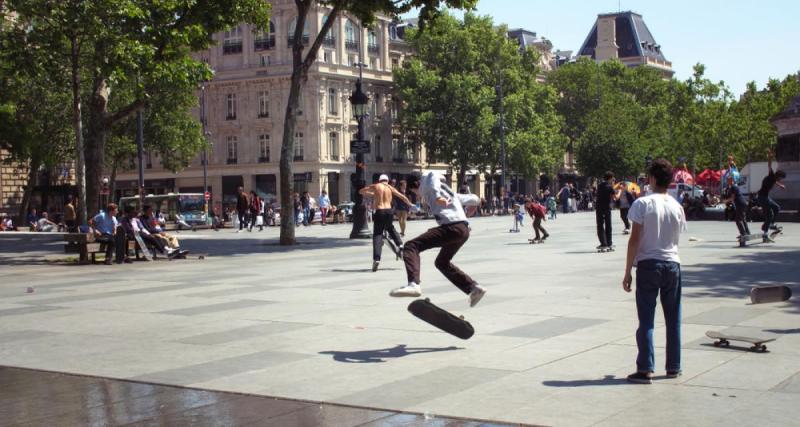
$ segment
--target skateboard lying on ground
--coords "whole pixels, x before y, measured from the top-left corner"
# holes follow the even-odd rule
[[[792,290],[787,286],[778,285],[780,286],[769,286],[755,287],[751,289],[751,302],[754,304],[769,303],[786,301],[792,297]]]
[[[764,344],[770,342],[775,341],[775,338],[758,338],[727,335],[717,331],[707,331],[706,334],[709,338],[716,339],[714,343],[714,347],[729,347],[731,341],[747,342],[753,345],[749,350],[756,352],[766,352],[767,348]]]
[[[452,335],[465,340],[470,338],[474,333],[474,329],[471,324],[462,317],[458,317],[447,311],[431,303],[429,299],[418,299],[409,304],[408,311],[420,319]]]

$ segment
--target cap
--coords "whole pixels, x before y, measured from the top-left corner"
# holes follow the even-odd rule
[[[385,174],[381,174],[379,178],[379,182],[388,182],[389,180],[388,176]]]

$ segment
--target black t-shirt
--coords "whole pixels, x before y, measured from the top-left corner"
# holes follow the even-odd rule
[[[597,190],[596,202],[598,210],[606,210],[610,209],[610,205],[614,191],[613,187],[607,182],[602,182],[604,183],[599,184]]]
[[[745,199],[741,193],[741,191],[737,185],[731,185],[728,190],[730,195],[733,196],[733,200],[734,204],[738,207],[746,207],[747,203],[746,199]]]
[[[770,173],[763,179],[761,188],[759,191],[759,196],[763,197],[767,197],[777,181],[774,172],[770,171]]]

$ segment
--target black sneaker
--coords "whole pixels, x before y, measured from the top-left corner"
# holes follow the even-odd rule
[[[648,372],[637,372],[627,376],[627,381],[632,383],[643,384],[652,384],[652,374]]]
[[[677,370],[679,371],[667,371],[666,373],[666,377],[669,378],[677,378],[681,376],[682,374],[682,370]]]
[[[380,261],[374,261],[372,267],[372,272],[376,272],[378,270],[379,262]]]

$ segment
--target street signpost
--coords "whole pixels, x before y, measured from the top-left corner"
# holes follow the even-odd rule
[[[370,141],[352,140],[350,142],[350,149],[351,153],[358,154],[369,154],[371,151],[371,146]]]

